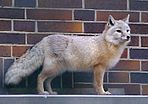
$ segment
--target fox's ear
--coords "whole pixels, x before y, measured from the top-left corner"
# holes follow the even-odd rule
[[[124,22],[129,23],[129,21],[130,15],[128,14],[126,18],[123,19]]]
[[[108,18],[108,24],[107,22],[108,26],[114,26],[115,24],[115,20],[110,14]]]

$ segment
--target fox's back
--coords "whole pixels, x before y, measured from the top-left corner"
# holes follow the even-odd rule
[[[53,57],[60,61],[63,60],[65,60],[63,61],[71,66],[76,67],[86,67],[87,64],[87,67],[90,66],[95,59],[95,57],[99,52],[98,48],[98,44],[94,37],[77,36],[73,36],[57,35],[52,35],[47,37],[46,38],[42,40],[44,40],[46,44],[44,47],[46,56],[44,57],[48,56],[49,58]]]
[[[109,58],[112,58],[117,59],[116,56],[119,57],[119,55],[114,56],[116,57],[110,57],[113,56],[113,52],[115,54],[116,49],[107,49],[109,48],[105,45],[106,43],[101,36],[93,36],[89,37],[85,36],[73,36],[55,35],[51,35],[46,38],[47,43],[45,48],[47,55],[50,55],[49,58],[54,57],[59,63],[64,65],[65,66],[69,68],[76,69],[88,69],[88,68],[100,63],[101,64],[107,63],[108,60],[109,62]]]

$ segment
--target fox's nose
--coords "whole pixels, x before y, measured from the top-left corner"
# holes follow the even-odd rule
[[[127,42],[130,38],[130,36],[127,36]]]

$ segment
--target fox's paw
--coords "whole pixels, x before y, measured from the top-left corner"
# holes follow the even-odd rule
[[[58,93],[54,91],[53,92],[49,92],[50,95],[57,95]]]
[[[45,91],[43,92],[38,93],[41,95],[50,95],[49,92]]]
[[[108,91],[107,91],[103,93],[101,94],[103,95],[110,95],[112,94]]]
[[[38,94],[43,95],[57,95],[59,93],[55,92],[51,92],[45,91]]]

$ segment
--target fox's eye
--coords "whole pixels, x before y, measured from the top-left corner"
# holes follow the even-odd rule
[[[128,33],[130,30],[127,30]]]
[[[115,30],[119,33],[123,32],[120,30],[119,30]]]

